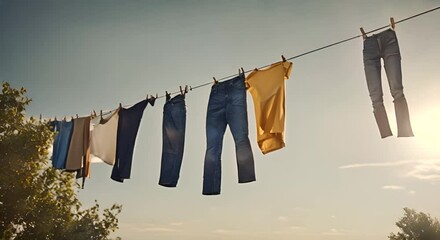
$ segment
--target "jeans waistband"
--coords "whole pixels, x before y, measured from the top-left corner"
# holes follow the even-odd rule
[[[178,95],[172,98],[168,101],[166,102],[165,106],[169,105],[184,104],[185,104],[185,96],[181,94]]]
[[[372,36],[368,36],[364,39],[367,40],[372,39],[376,39],[381,38],[385,36],[395,36],[395,31],[391,29],[386,29],[388,30],[385,30],[379,33],[371,35]]]
[[[239,73],[241,74],[237,76],[228,80],[214,84],[212,87],[212,91],[220,90],[230,88],[240,87],[244,87],[245,85],[245,77],[243,73]]]

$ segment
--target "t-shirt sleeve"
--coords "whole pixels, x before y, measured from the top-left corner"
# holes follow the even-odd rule
[[[288,61],[284,62],[283,61],[283,66],[285,70],[285,76],[284,76],[286,80],[289,79],[289,78],[292,68],[293,63]]]

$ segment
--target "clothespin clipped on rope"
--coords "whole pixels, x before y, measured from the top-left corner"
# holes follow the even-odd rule
[[[76,116],[77,120],[79,117],[77,113]]]
[[[363,28],[361,26],[360,30],[362,34],[363,39],[365,40],[366,38],[367,37],[365,32]]]
[[[96,117],[97,115],[94,109],[93,111],[93,116]]]
[[[42,114],[40,114],[39,117],[39,121],[41,124],[42,120]]]
[[[122,109],[122,105],[123,104],[119,103],[119,108]]]
[[[241,70],[242,74],[246,73],[245,72],[242,66],[239,71]]]
[[[213,77],[214,83],[214,85],[220,83],[215,79],[217,78]]]
[[[179,86],[180,92],[183,97],[185,94],[182,88],[182,86]]]
[[[57,121],[57,117],[55,115],[54,121]]]
[[[169,101],[171,98],[171,94],[166,91],[166,101]]]
[[[190,91],[194,90],[193,89],[192,86],[189,86]]]
[[[185,94],[188,93],[188,85],[185,85],[184,92]]]
[[[391,17],[390,20],[390,27],[393,29],[391,30],[395,30],[395,22],[393,17]]]
[[[285,59],[284,55],[281,55],[282,61],[285,62],[286,62],[286,57]]]

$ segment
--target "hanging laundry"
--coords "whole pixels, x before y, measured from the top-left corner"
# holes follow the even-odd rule
[[[144,110],[149,102],[153,107],[154,103],[154,97],[152,101],[148,100],[144,100],[139,102],[133,106],[127,109],[123,108],[120,108],[119,113],[118,126],[117,133],[116,156],[115,163],[112,170],[111,179],[120,182],[130,178],[133,154],[137,135],[139,127]]]
[[[259,147],[264,155],[265,154],[283,148],[285,145],[284,139],[285,117],[285,80],[288,79],[291,72],[292,62],[286,61],[282,61],[273,64],[269,67],[265,69],[257,70],[252,71],[246,78],[246,85],[253,98],[257,130],[257,140]]]
[[[244,72],[239,74],[241,75],[226,81],[214,84],[212,87],[209,99],[207,112],[206,123],[207,148],[205,156],[204,165],[203,190],[202,195],[216,195],[220,194],[221,188],[221,158],[223,137],[228,124],[235,142],[236,158],[238,169],[238,183],[244,183],[256,181],[253,155],[248,135],[248,125],[245,80]]]
[[[179,177],[183,157],[184,151],[186,121],[186,114],[185,95],[180,94],[166,101],[163,110],[163,120],[162,131],[163,139],[162,148],[161,167],[159,185],[167,187],[176,187]]]
[[[98,124],[94,124],[91,133],[90,139],[91,145],[90,147],[91,155],[97,157],[106,163],[110,165],[114,165],[115,161],[116,150],[117,138],[117,134],[119,115],[119,109],[115,110],[110,116],[103,118],[102,116],[98,118]]]
[[[53,147],[52,162],[52,166],[57,169],[65,169],[67,156],[70,144],[72,134],[73,130],[73,121],[68,122],[64,120],[62,121],[53,121],[50,123],[52,130],[56,132]]]
[[[89,169],[90,165],[90,122],[91,118],[90,116],[84,117],[73,119],[73,131],[69,149],[67,158],[66,163],[66,171],[76,171],[77,173],[76,178],[83,178],[82,186],[84,187],[85,178],[90,175]]]
[[[385,70],[390,88],[391,94],[394,100],[394,104],[398,130],[398,137],[410,137],[414,136],[411,127],[408,106],[403,91],[401,64],[401,58],[400,51],[396,34],[391,28],[380,33],[369,36],[364,39],[363,58],[365,74],[370,97],[372,102],[375,118],[381,137],[384,138],[392,135],[385,108],[383,102],[383,95],[381,79],[381,58],[383,58]]]

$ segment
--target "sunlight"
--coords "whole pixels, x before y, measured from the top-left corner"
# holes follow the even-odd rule
[[[413,123],[412,123],[415,136],[417,144],[426,151],[426,153],[432,154],[436,154],[440,153],[440,112],[438,109],[431,108],[423,110],[418,114],[412,118]]]

